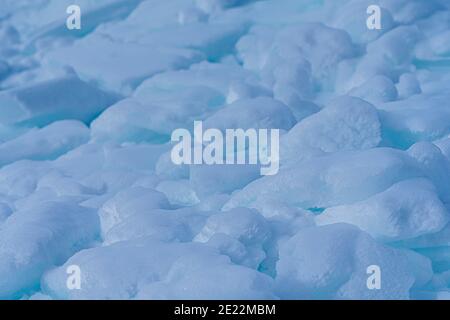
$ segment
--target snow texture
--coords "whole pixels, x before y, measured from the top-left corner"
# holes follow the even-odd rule
[[[98,0],[2,0],[0,8],[0,299],[450,299],[450,1],[444,0]],[[271,176],[260,176],[261,164],[242,165],[174,164],[171,159],[171,133],[178,128],[192,130],[194,121],[203,121],[203,129],[280,129],[280,172]],[[74,4],[81,6],[81,30],[66,28],[67,6]],[[380,5],[381,29],[369,29],[367,7],[373,4]],[[79,289],[68,286],[74,265],[79,271]],[[381,272],[380,283],[371,288],[373,270]]]

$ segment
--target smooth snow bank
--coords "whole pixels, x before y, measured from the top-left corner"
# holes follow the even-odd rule
[[[89,141],[89,130],[82,122],[66,120],[55,122],[41,129],[31,129],[24,134],[14,139],[8,141],[0,145],[0,165],[5,165],[23,159],[39,160],[54,159],[72,149]]]
[[[376,148],[363,151],[347,151],[319,157],[303,161],[296,165],[282,167],[277,175],[265,177],[256,180],[234,194],[224,208],[231,208],[241,206],[248,206],[258,208],[268,199],[276,200],[287,205],[305,208],[320,208],[359,201],[384,190],[393,184],[404,179],[424,176],[417,163],[405,153],[399,150],[384,148]]]
[[[327,226],[304,229],[282,244],[280,248],[280,258],[277,264],[277,292],[282,297],[291,299],[300,298],[375,299],[408,299],[410,290],[414,285],[422,285],[431,279],[432,273],[430,262],[425,258],[415,253],[391,248],[379,244],[368,235],[351,225],[338,223]],[[367,290],[367,267],[377,264],[383,272],[383,281],[386,285],[379,290]]]
[[[381,131],[379,118],[375,108],[364,100],[346,96],[343,96],[336,99],[319,112],[312,115],[301,121],[282,139],[284,154],[282,154],[282,160],[289,161],[295,161],[313,155],[320,155],[324,153],[331,153],[343,150],[351,150],[368,149],[376,147],[381,142]]]
[[[215,250],[205,245],[190,243],[183,244],[171,243],[165,243],[148,239],[143,239],[134,241],[127,241],[108,246],[91,249],[80,252],[67,261],[67,266],[74,264],[79,266],[84,271],[82,278],[83,290],[68,290],[63,280],[66,276],[65,269],[66,265],[48,272],[44,277],[42,283],[43,291],[55,297],[65,299],[178,299],[188,297],[195,299],[218,297],[225,298],[274,298],[272,293],[273,281],[267,276],[250,269],[232,264],[227,257],[219,255]],[[224,285],[218,287],[218,281]]]
[[[449,219],[449,215],[444,205],[437,196],[435,188],[429,181],[422,179],[403,180],[389,188],[385,191],[366,200],[349,205],[345,205],[329,208],[319,215],[316,220],[319,225],[343,222],[352,224],[369,233],[374,237],[383,241],[388,241],[403,240],[437,232],[445,226]]]
[[[99,229],[98,218],[95,211],[67,202],[41,202],[30,207],[13,213],[1,226],[0,233],[0,272],[1,276],[0,285],[1,298],[6,299],[19,297],[25,292],[32,288],[36,289],[43,273],[51,267],[62,263],[76,252],[90,245],[97,238]]]
[[[204,129],[213,128],[221,130],[223,132],[228,128],[240,128],[246,130],[251,128],[258,129],[271,129],[273,128],[285,130],[289,130],[293,125],[295,121],[291,112],[287,106],[273,99],[266,97],[251,99],[241,99],[219,110],[204,121]]]

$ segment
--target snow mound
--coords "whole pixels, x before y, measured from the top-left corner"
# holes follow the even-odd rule
[[[415,253],[386,247],[376,242],[365,233],[352,226],[345,224],[333,224],[333,225],[304,229],[282,244],[280,248],[280,259],[277,265],[277,291],[282,298],[312,298],[359,299],[407,299],[409,295],[409,290],[415,285],[426,283],[432,275],[431,264],[427,259]],[[367,268],[375,264],[382,271],[381,288],[377,290],[368,290],[367,283],[368,277]]]

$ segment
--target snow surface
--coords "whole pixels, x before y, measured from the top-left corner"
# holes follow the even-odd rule
[[[72,0],[2,0],[0,6],[0,299],[445,299],[450,299],[450,2],[446,0]],[[193,122],[203,120],[204,128],[233,129],[280,129],[280,169],[277,175],[261,177],[259,165],[173,165],[170,156],[172,130],[193,127]],[[82,9],[82,30],[66,29],[66,7],[77,3]],[[382,30],[369,30],[366,25],[368,5],[381,5]],[[381,269],[381,287],[372,291],[367,285],[367,267],[375,265]],[[72,291],[67,285],[67,268],[76,265],[81,270],[81,287]]]

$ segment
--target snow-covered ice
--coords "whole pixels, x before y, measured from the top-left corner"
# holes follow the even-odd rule
[[[450,299],[450,1],[444,0],[80,0],[2,0],[0,8],[0,299]],[[194,121],[202,121],[204,129],[280,129],[279,173],[261,177],[261,164],[173,164],[171,157],[171,132],[182,127],[192,132]],[[81,7],[81,30],[66,27],[67,7],[74,3]],[[367,7],[379,4],[381,29],[369,29]],[[67,283],[74,266],[79,272],[80,288],[72,289]]]

